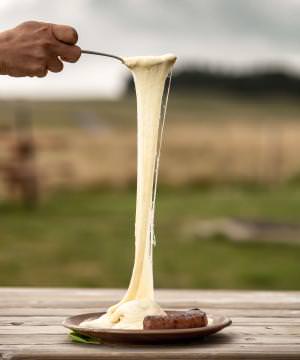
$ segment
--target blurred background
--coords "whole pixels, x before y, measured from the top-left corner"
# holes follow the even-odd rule
[[[151,55],[172,52],[179,56],[173,75],[161,161],[156,216],[157,244],[154,257],[156,287],[193,288],[299,289],[300,255],[300,2],[296,0],[254,0],[246,2],[237,0],[117,0],[113,1],[91,0],[40,1],[36,0],[0,0],[0,30],[5,30],[27,20],[38,20],[72,25],[79,31],[79,45],[84,48],[124,55]],[[44,79],[0,77],[0,286],[50,286],[127,287],[133,262],[136,171],[136,124],[135,101],[130,74],[125,67],[112,60],[84,55],[77,64],[66,64],[64,73],[50,75]]]

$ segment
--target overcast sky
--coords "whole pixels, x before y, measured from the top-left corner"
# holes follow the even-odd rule
[[[4,30],[26,20],[39,20],[73,25],[79,31],[79,45],[83,48],[99,50],[124,55],[151,55],[172,52],[178,55],[178,67],[186,65],[192,62],[219,68],[248,69],[254,66],[267,64],[282,65],[300,73],[300,0],[0,0],[0,31]],[[4,76],[0,77],[0,98],[9,97],[30,97],[117,96],[122,90],[128,72],[121,64],[107,59],[84,55],[78,63],[66,65],[64,73],[50,75],[44,79],[15,79]]]

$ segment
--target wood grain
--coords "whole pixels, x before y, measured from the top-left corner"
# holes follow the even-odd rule
[[[173,308],[187,308],[199,306],[209,313],[220,314],[232,317],[233,325],[220,333],[196,343],[167,346],[110,346],[103,344],[99,346],[72,344],[68,336],[68,331],[60,325],[62,320],[68,316],[86,312],[100,311],[118,300],[125,290],[107,289],[100,290],[90,289],[61,289],[17,288],[0,288],[0,360],[21,359],[40,359],[147,359],[300,359],[300,292],[270,292],[224,291],[170,290],[157,290],[157,299],[164,307]]]

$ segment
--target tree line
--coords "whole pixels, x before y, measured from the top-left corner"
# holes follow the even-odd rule
[[[261,69],[245,72],[214,71],[209,69],[192,67],[174,72],[172,79],[172,92],[187,93],[209,92],[230,94],[246,96],[269,96],[280,95],[296,97],[300,97],[300,77],[283,69],[277,68]],[[126,90],[126,94],[131,94],[133,91],[133,81],[131,77],[127,79]]]

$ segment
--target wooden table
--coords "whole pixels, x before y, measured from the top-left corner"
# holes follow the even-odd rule
[[[233,319],[233,325],[222,332],[196,343],[188,344],[161,346],[122,346],[100,345],[84,345],[72,343],[68,336],[68,330],[61,326],[61,322],[65,317],[80,313],[98,311],[117,301],[124,291],[109,289],[98,290],[80,289],[43,289],[21,288],[0,288],[0,360],[17,359],[130,359],[300,359],[300,292],[199,291],[187,290],[157,290],[157,299],[163,307],[174,308],[183,308],[199,307],[211,313],[227,315]]]

